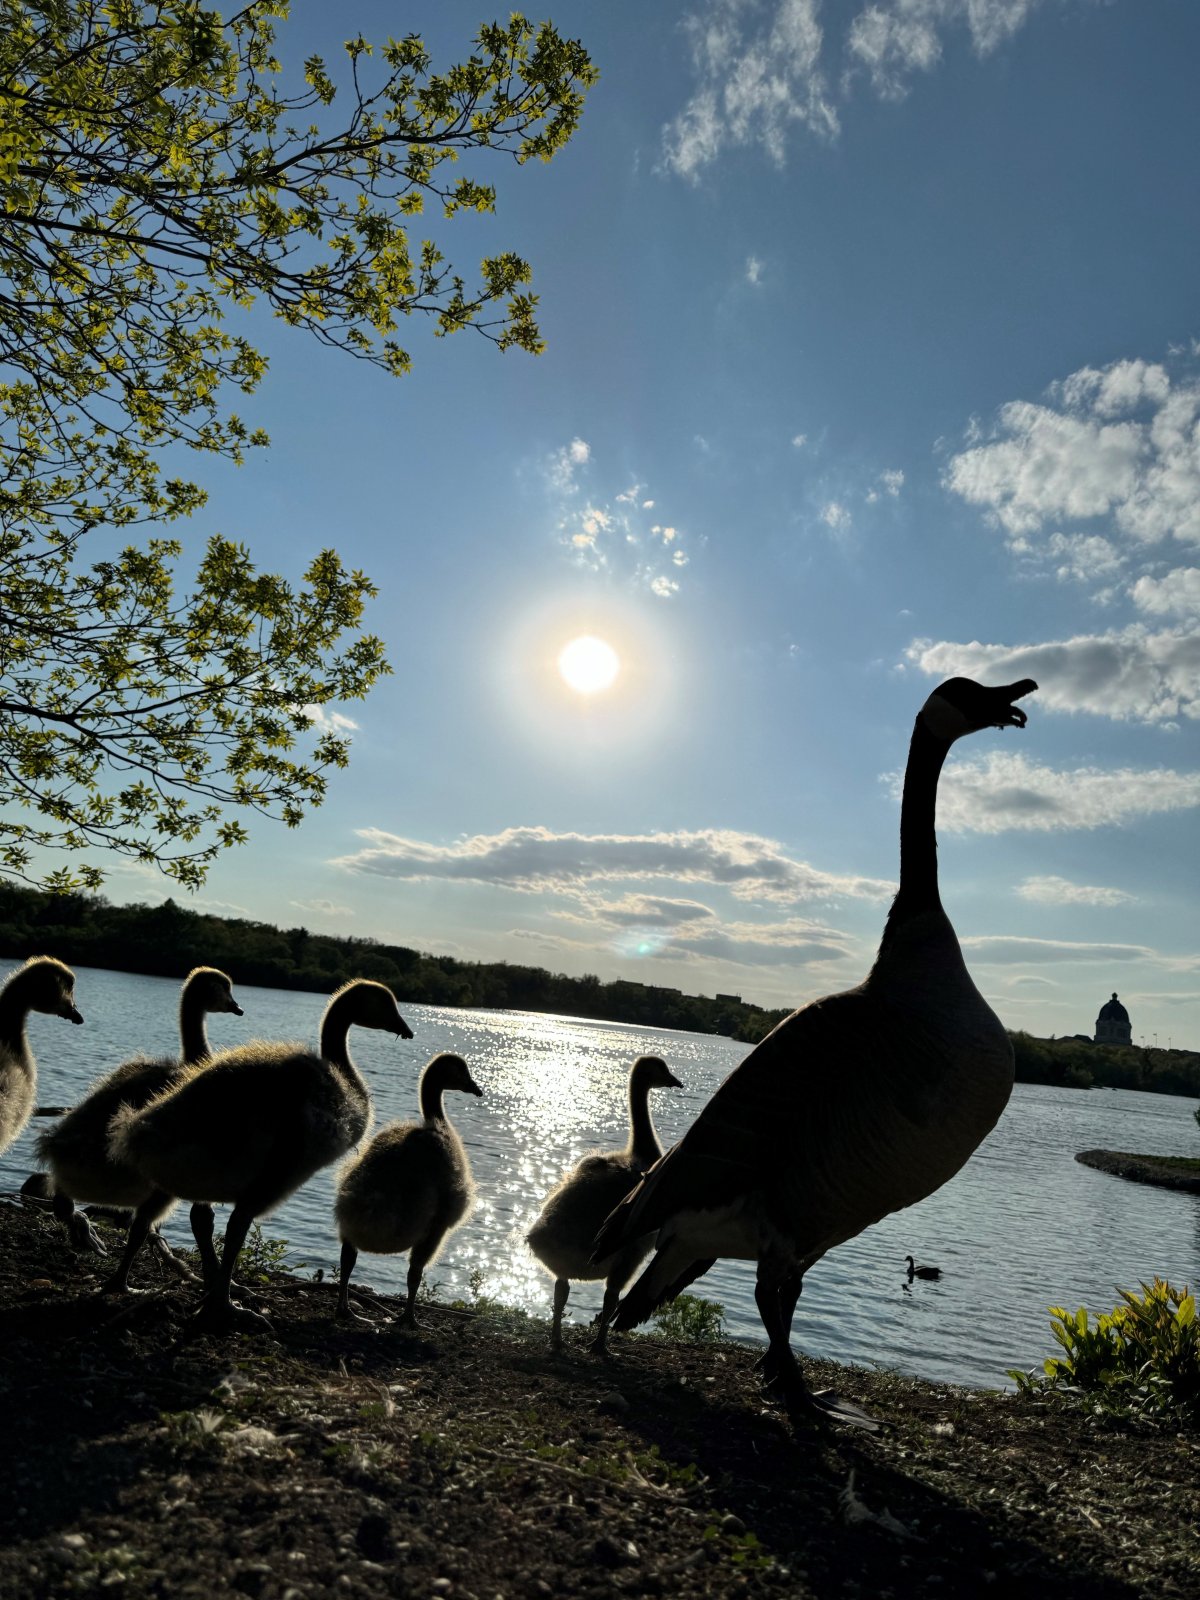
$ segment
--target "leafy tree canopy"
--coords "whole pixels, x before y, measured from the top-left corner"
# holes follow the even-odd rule
[[[323,797],[328,771],[347,762],[347,744],[318,713],[330,701],[361,697],[387,668],[380,640],[358,633],[371,582],[325,550],[296,587],[254,568],[243,545],[212,537],[192,583],[177,593],[181,542],[160,535],[85,566],[79,543],[89,531],[158,525],[203,506],[201,487],[163,473],[163,451],[182,446],[234,460],[268,441],[224,403],[229,390],[251,393],[265,374],[265,359],[226,318],[257,303],[319,340],[399,375],[411,362],[398,334],[403,318],[423,313],[440,336],[472,327],[503,349],[541,350],[528,263],[511,252],[486,258],[471,285],[450,266],[434,239],[413,240],[409,230],[427,206],[447,218],[494,209],[494,188],[457,169],[460,156],[482,152],[548,160],[571,138],[595,72],[582,45],[520,16],[481,29],[470,58],[438,75],[420,38],[345,44],[347,83],[339,90],[321,58],[306,61],[304,88],[285,94],[273,41],[285,0],[257,0],[226,19],[190,0],[0,0],[0,871],[36,879],[34,848],[116,848],[197,885],[217,851],[246,837],[226,808],[247,807],[294,824]],[[97,884],[103,875],[90,863],[41,875],[54,888]]]

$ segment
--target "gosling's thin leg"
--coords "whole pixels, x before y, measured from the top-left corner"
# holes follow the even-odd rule
[[[189,1211],[189,1220],[200,1258],[206,1292],[211,1293],[216,1289],[220,1276],[220,1267],[213,1243],[214,1229],[214,1214],[211,1205],[204,1202],[194,1202]]]
[[[561,1351],[563,1344],[561,1327],[563,1315],[570,1291],[569,1279],[557,1278],[554,1285],[552,1326],[550,1344],[551,1351]]]
[[[347,1240],[343,1240],[340,1259],[339,1294],[335,1316],[343,1320],[371,1321],[352,1308],[349,1297],[349,1281],[358,1257],[358,1250]]]
[[[272,1330],[267,1318],[245,1307],[235,1307],[231,1298],[231,1288],[235,1264],[248,1232],[260,1209],[258,1205],[243,1201],[234,1206],[226,1226],[222,1254],[216,1283],[206,1296],[193,1320],[193,1327],[200,1331],[226,1333],[238,1325],[253,1330]]]
[[[104,1286],[102,1292],[106,1294],[124,1293],[129,1290],[128,1277],[133,1262],[152,1226],[171,1204],[171,1197],[161,1190],[153,1190],[137,1209],[129,1226],[125,1247],[119,1266]]]
[[[73,1198],[55,1188],[52,1200],[52,1211],[57,1220],[64,1226],[71,1244],[75,1249],[104,1255],[108,1253],[86,1214],[76,1209]]]
[[[624,1278],[618,1283],[614,1274],[606,1282],[601,1311],[598,1318],[598,1330],[589,1347],[592,1354],[603,1356],[607,1355],[607,1333],[609,1324],[616,1311]]]
[[[415,1302],[425,1267],[436,1250],[438,1241],[424,1241],[413,1246],[410,1251],[407,1279],[407,1303],[405,1312],[401,1319],[401,1326],[414,1329],[419,1326],[415,1314]]]

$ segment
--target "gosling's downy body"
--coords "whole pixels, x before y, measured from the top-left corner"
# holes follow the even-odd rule
[[[782,1022],[723,1083],[682,1141],[665,1155],[610,1217],[595,1242],[600,1257],[653,1230],[657,1251],[620,1306],[613,1327],[633,1327],[707,1270],[718,1256],[757,1261],[756,1301],[770,1343],[762,1367],[768,1385],[796,1421],[815,1410],[870,1427],[875,1423],[850,1403],[810,1394],[790,1347],[789,1332],[804,1273],[826,1253],[879,1219],[934,1192],[963,1165],[997,1121],[1011,1094],[1014,1055],[1006,1031],[972,982],[938,892],[935,823],[936,790],[942,765],[955,739],[991,727],[1023,727],[1027,717],[1012,703],[1037,688],[1031,679],[994,689],[957,677],[931,693],[915,720],[904,783],[900,830],[900,884],[872,971],[858,987],[811,1003]]]
[[[468,1159],[460,1137],[446,1116],[442,1097],[447,1090],[482,1096],[463,1058],[446,1052],[433,1057],[422,1073],[418,1094],[422,1122],[395,1122],[381,1129],[362,1153],[350,1159],[340,1171],[334,1214],[342,1243],[338,1317],[355,1317],[349,1303],[349,1282],[359,1251],[382,1254],[409,1252],[406,1310],[401,1325],[416,1327],[415,1303],[423,1272],[438,1253],[447,1235],[467,1217],[473,1203],[474,1189]]]
[[[158,1190],[129,1162],[114,1160],[109,1151],[110,1122],[122,1107],[141,1108],[179,1081],[185,1069],[203,1064],[211,1055],[205,1023],[208,1013],[243,1014],[233,995],[228,975],[211,967],[198,967],[189,974],[182,987],[179,1001],[180,1055],[132,1058],[98,1081],[79,1104],[65,1114],[56,1127],[39,1137],[37,1149],[51,1172],[54,1210],[76,1247],[106,1253],[85,1215],[75,1210],[75,1202],[88,1202],[135,1213],[120,1266],[106,1287],[112,1292],[126,1289],[131,1264],[149,1230],[171,1207],[175,1198]],[[216,1258],[205,1259],[206,1271],[211,1272]]]
[[[353,1025],[392,1032],[405,1039],[413,1037],[386,985],[355,979],[332,996],[323,1015],[318,1054],[298,1043],[257,1041],[213,1055],[203,1066],[185,1069],[179,1082],[140,1111],[123,1110],[113,1119],[110,1148],[113,1158],[136,1168],[159,1192],[195,1201],[232,1204],[217,1280],[210,1287],[197,1320],[212,1331],[226,1331],[237,1319],[263,1325],[263,1319],[233,1308],[229,1294],[235,1262],[253,1220],[275,1208],[319,1169],[339,1159],[365,1135],[371,1120],[370,1092],[348,1053],[348,1032]]]
[[[604,1220],[663,1153],[648,1108],[651,1089],[682,1087],[661,1058],[646,1055],[635,1060],[628,1077],[629,1138],[624,1150],[589,1154],[567,1173],[547,1198],[526,1239],[532,1252],[555,1278],[551,1349],[562,1349],[562,1319],[572,1280],[606,1280],[598,1331],[591,1347],[595,1353],[605,1353],[608,1327],[621,1292],[651,1248],[653,1235],[642,1235],[600,1260],[592,1260],[593,1242]]]
[[[37,1067],[25,1030],[30,1010],[55,1015],[80,1025],[84,1019],[74,1004],[74,974],[66,965],[51,956],[30,957],[23,966],[13,972],[0,989],[0,1154],[19,1138],[35,1109],[37,1088]]]

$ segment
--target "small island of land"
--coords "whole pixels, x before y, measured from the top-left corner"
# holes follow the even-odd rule
[[[99,1298],[96,1262],[71,1253],[50,1217],[11,1206],[0,1209],[0,1339],[8,1404],[0,1475],[8,1535],[0,1552],[0,1592],[36,1599],[98,1593],[191,1600],[232,1593],[272,1600],[330,1595],[497,1600],[568,1596],[791,1597],[880,1595],[899,1600],[997,1595],[1040,1600],[1180,1600],[1197,1592],[1200,1438],[1166,1429],[1109,1425],[1050,1396],[971,1391],[881,1372],[805,1363],[816,1384],[841,1387],[889,1424],[881,1435],[832,1428],[797,1437],[759,1398],[752,1348],[625,1337],[607,1363],[582,1353],[587,1330],[572,1328],[568,1358],[549,1354],[546,1324],[481,1302],[473,1317],[426,1305],[421,1333],[334,1323],[335,1282],[272,1272],[259,1285],[275,1334],[217,1340],[187,1334],[196,1291],[142,1266],[144,1293],[126,1302]],[[399,1304],[364,1292],[360,1302],[380,1319]]]
[[[1127,1180],[1200,1195],[1200,1159],[1093,1149],[1078,1152],[1075,1159],[1082,1164]]]

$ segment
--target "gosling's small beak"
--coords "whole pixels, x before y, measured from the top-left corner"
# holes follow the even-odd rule
[[[679,1088],[683,1086],[682,1082],[672,1074],[668,1072],[666,1083],[666,1087],[675,1087]]]
[[[73,1005],[65,1006],[60,1014],[66,1019],[77,1025],[83,1023],[84,1019],[82,1015]]]
[[[412,1031],[402,1017],[398,1015],[399,1027],[396,1037],[405,1040],[411,1040],[414,1036]]]
[[[483,1097],[483,1090],[477,1084],[472,1077],[468,1076],[467,1092],[471,1093],[477,1097]]]
[[[231,1013],[239,1017],[244,1015],[244,1011],[242,1007],[235,1002],[231,1002],[229,1008],[228,1008]]]

